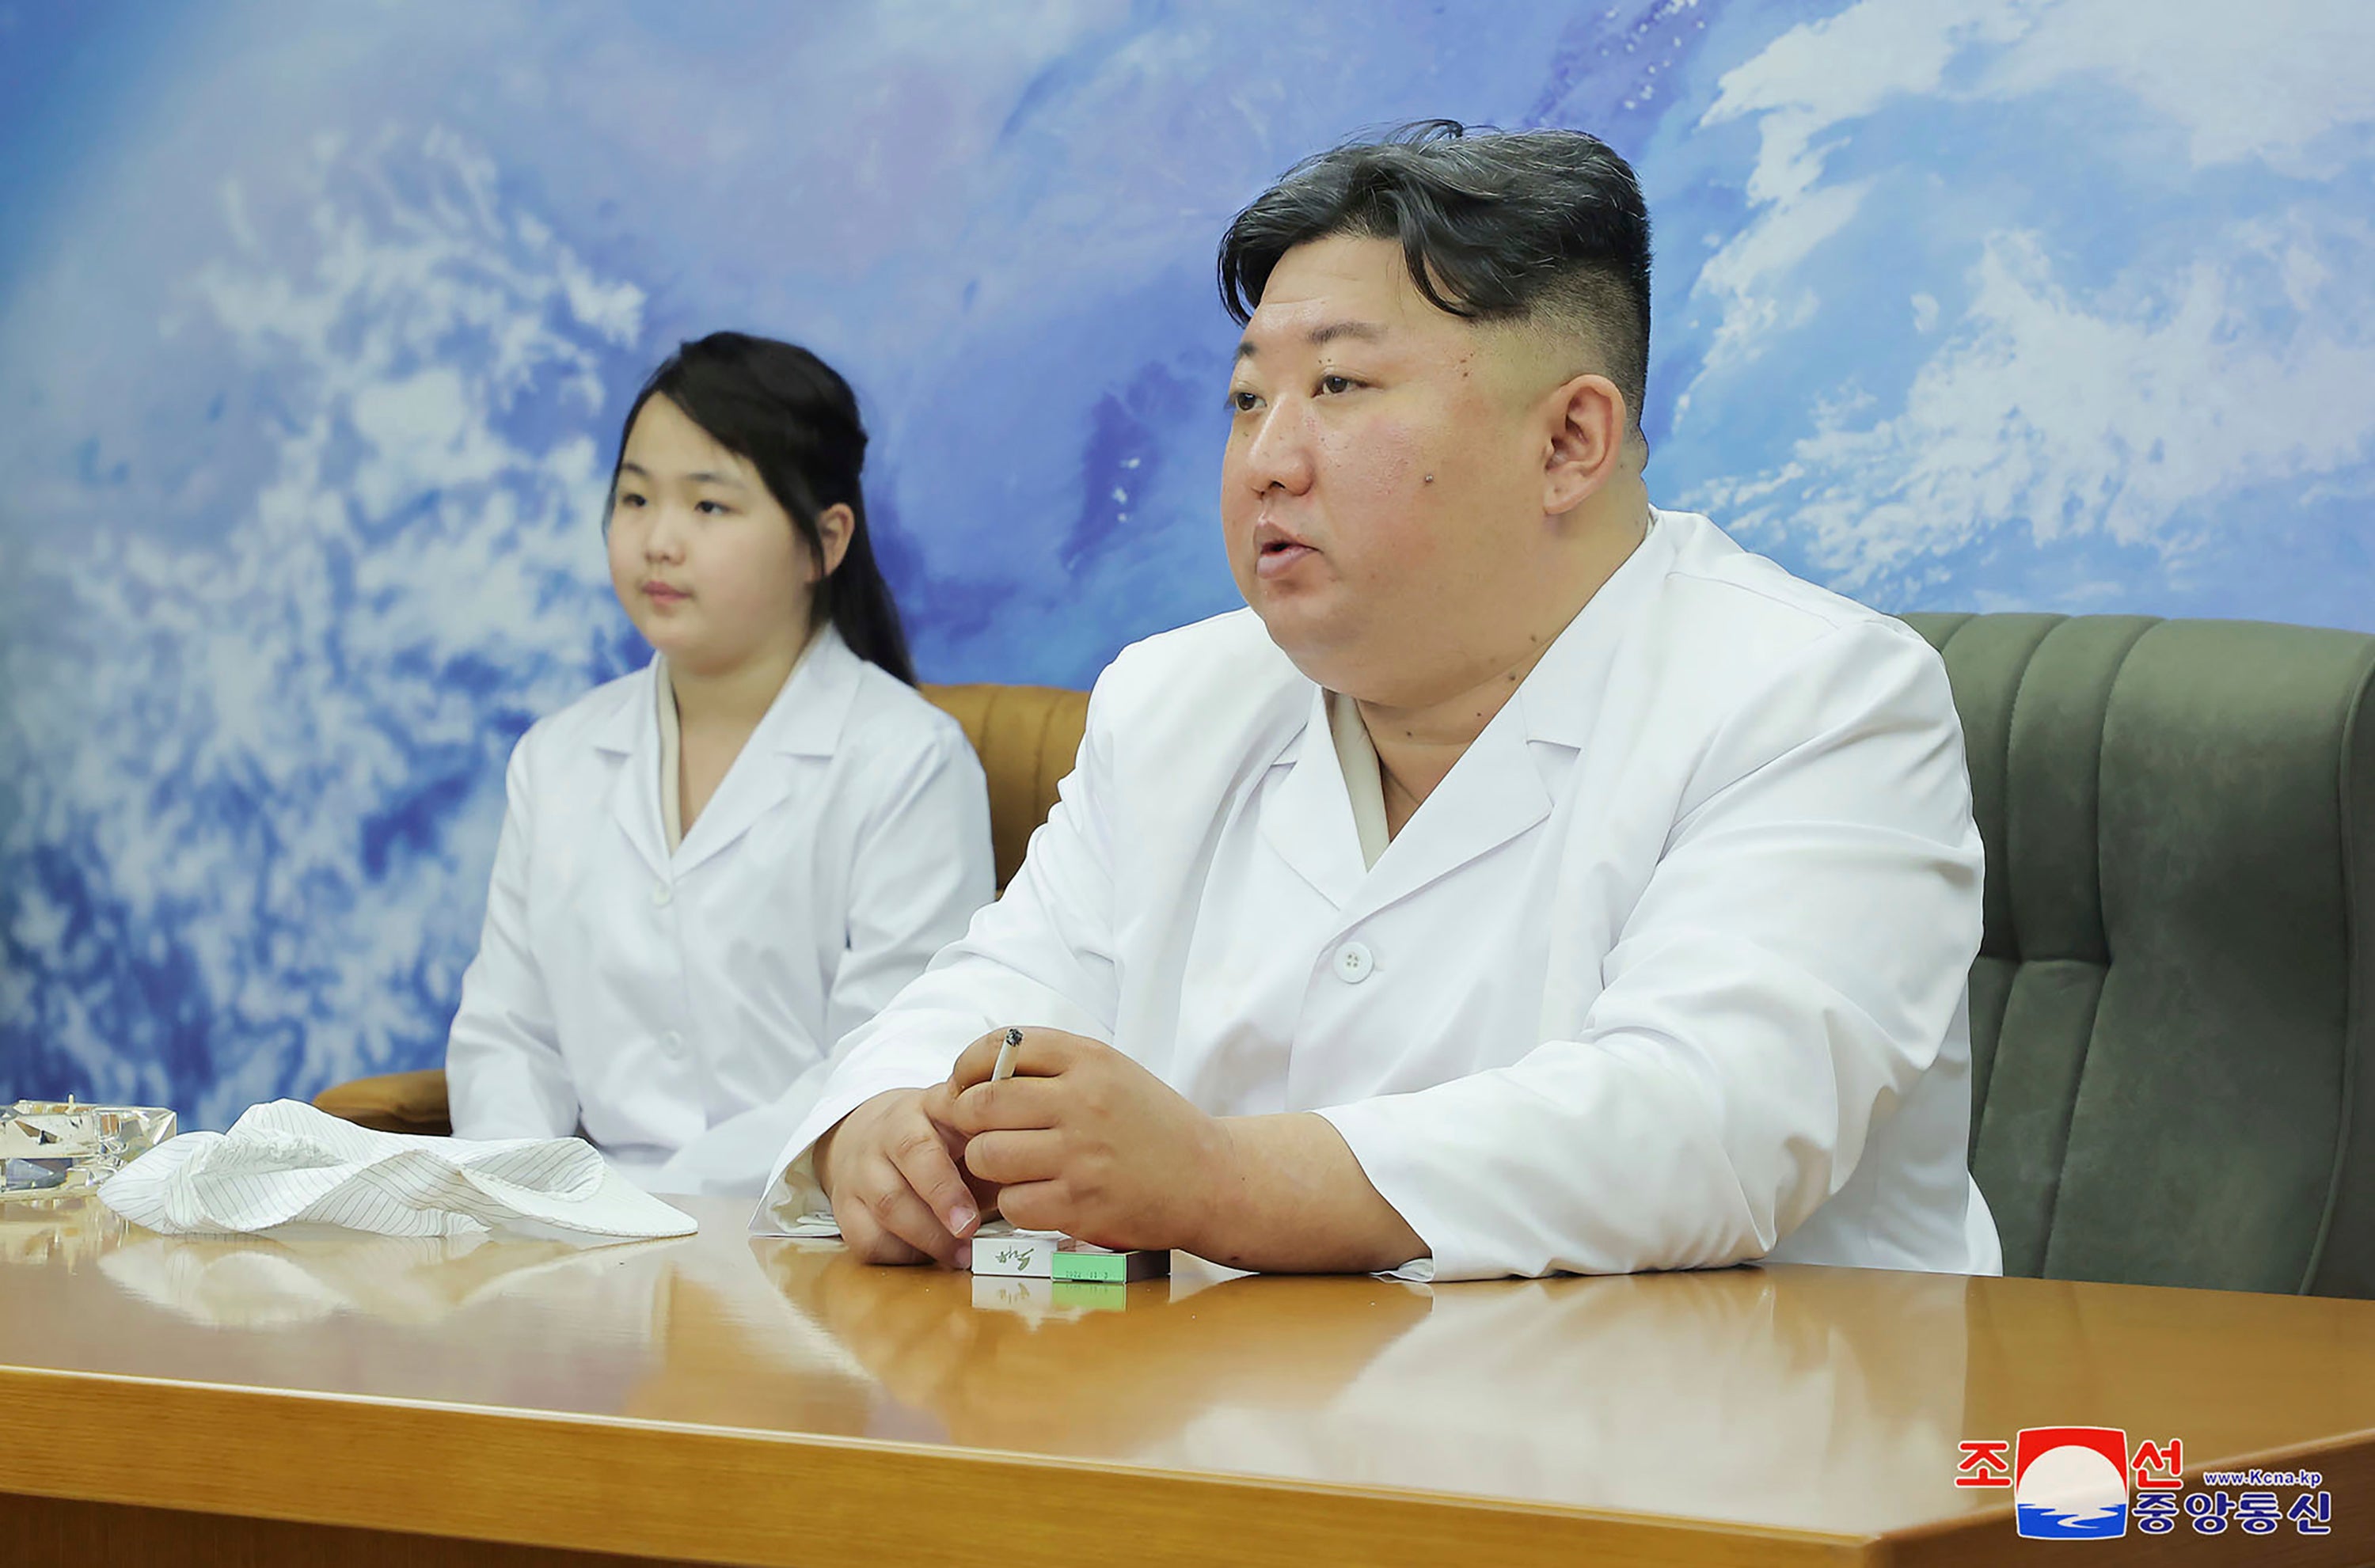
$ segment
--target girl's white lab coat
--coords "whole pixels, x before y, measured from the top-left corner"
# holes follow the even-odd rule
[[[673,855],[665,845],[655,674],[651,666],[604,686],[531,728],[514,749],[480,950],[467,973],[446,1057],[455,1132],[465,1138],[586,1136],[632,1178],[657,1191],[756,1195],[835,1041],[893,996],[994,893],[984,774],[960,726],[920,695],[857,655],[828,627],[798,666]]]
[[[1755,1257],[1974,1272],[2001,1268],[1995,1232],[1965,1163],[1970,1102],[1966,978],[1980,937],[1982,866],[1956,713],[1940,659],[1910,629],[1790,577],[1694,515],[1660,514],[1637,550],[1577,618],[1373,867],[1365,863],[1325,700],[1242,611],[1128,648],[1098,681],[1078,766],[1009,892],[879,1017],[843,1043],[832,1078],[791,1139],[762,1216],[816,1203],[804,1150],[833,1121],[876,1092],[938,1080],[964,1044],[1000,1024],[1045,1025],[1111,1042],[1216,1115],[1315,1110],[1333,1122],[1376,1188],[1430,1245],[1408,1271],[1439,1278],[1717,1266]]]

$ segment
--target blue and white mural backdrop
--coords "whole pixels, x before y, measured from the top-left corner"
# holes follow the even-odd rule
[[[2232,615],[2375,628],[2369,493],[2375,489],[2375,7],[2346,0],[1541,0],[1522,5],[485,5],[473,7],[0,4],[0,1091],[165,1102],[214,1126],[254,1100],[436,1059],[479,918],[508,745],[526,723],[641,656],[605,584],[597,527],[609,442],[634,382],[679,338],[728,324],[800,338],[850,371],[877,431],[874,510],[927,677],[1084,683],[1124,641],[1233,605],[1212,515],[1229,329],[1210,284],[1212,243],[1229,214],[1292,160],[1358,129],[1419,116],[1594,128],[1637,160],[1660,230],[1650,477],[1662,502],[1707,510],[1755,547],[1874,605]]]

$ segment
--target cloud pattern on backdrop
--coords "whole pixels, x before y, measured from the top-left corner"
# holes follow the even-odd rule
[[[1652,486],[1815,578],[1885,607],[2130,609],[2375,626],[2368,523],[2375,299],[2362,280],[2375,164],[2375,15],[2347,0],[2273,0],[2245,25],[2210,0],[1605,0],[1507,8],[1489,35],[1430,5],[1285,10],[1248,4],[812,9],[632,5],[318,13],[267,5],[166,12],[117,37],[101,12],[1,11],[1,160],[24,216],[0,242],[0,536],[16,569],[0,580],[0,1091],[162,1101],[215,1127],[251,1102],[436,1058],[479,920],[508,746],[527,722],[643,656],[606,587],[597,524],[614,426],[640,376],[676,339],[727,324],[799,337],[851,372],[878,437],[868,494],[928,677],[1085,682],[1122,642],[1234,604],[1211,517],[1230,331],[1210,287],[1211,246],[1229,213],[1294,158],[1362,127],[1423,115],[1596,128],[1637,160],[1660,226]]]

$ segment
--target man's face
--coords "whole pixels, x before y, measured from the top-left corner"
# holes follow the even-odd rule
[[[1512,611],[1538,597],[1548,434],[1538,403],[1554,382],[1515,332],[1472,325],[1433,306],[1412,285],[1399,244],[1386,240],[1338,236],[1295,247],[1281,259],[1245,332],[1230,391],[1233,423],[1223,460],[1222,513],[1232,571],[1243,595],[1297,666],[1320,684],[1369,701],[1408,706],[1442,699],[1482,678],[1507,639]]]

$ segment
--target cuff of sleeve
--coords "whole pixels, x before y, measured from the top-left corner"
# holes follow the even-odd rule
[[[1317,1114],[1335,1127],[1375,1189],[1428,1245],[1429,1253],[1382,1273],[1382,1277],[1416,1283],[1465,1277],[1447,1267],[1445,1247],[1457,1232],[1449,1217],[1427,1200],[1425,1185],[1413,1166],[1395,1159],[1392,1152],[1401,1142],[1377,1100],[1318,1110]]]
[[[808,1214],[829,1212],[829,1198],[815,1178],[813,1161],[814,1144],[851,1112],[875,1096],[893,1090],[928,1088],[939,1076],[920,1068],[914,1073],[892,1073],[870,1077],[863,1082],[835,1085],[800,1122],[774,1165],[774,1174],[750,1220],[751,1231],[774,1234]]]
[[[827,1212],[830,1208],[824,1192],[815,1180],[813,1167],[813,1147],[801,1149],[798,1156],[785,1164],[750,1217],[749,1230],[759,1234],[786,1234],[809,1216]]]

